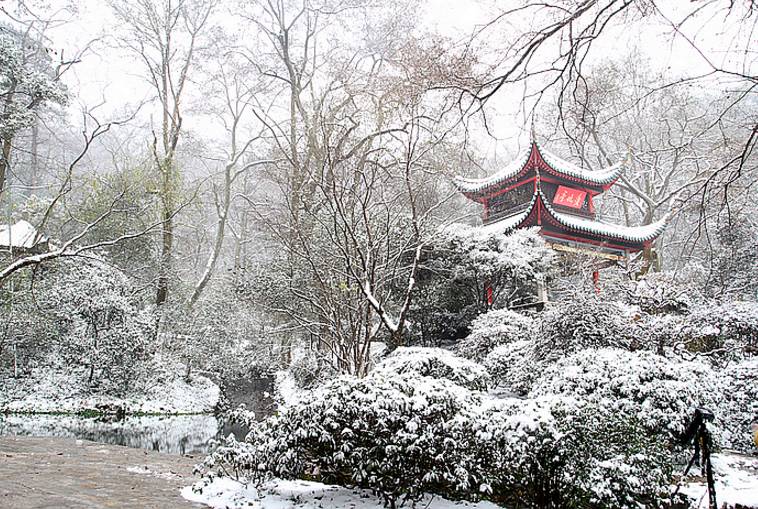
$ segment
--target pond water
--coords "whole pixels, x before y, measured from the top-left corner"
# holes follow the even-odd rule
[[[0,415],[0,435],[15,435],[69,437],[116,445],[120,445],[174,454],[203,454],[209,452],[213,440],[233,434],[238,440],[243,439],[247,431],[244,427],[220,422],[214,415],[144,416],[128,416],[119,421],[115,421],[101,418],[91,418],[69,415],[20,414]]]

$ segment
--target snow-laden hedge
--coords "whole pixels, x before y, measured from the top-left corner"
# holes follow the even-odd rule
[[[715,411],[719,408],[723,390],[715,373],[707,364],[698,362],[680,362],[645,351],[631,352],[619,349],[604,348],[600,349],[587,349],[557,361],[544,372],[535,385],[531,394],[536,397],[558,395],[574,397],[584,401],[600,404],[614,411],[634,418],[651,433],[665,433],[676,439],[682,434],[696,407],[706,407]]]
[[[645,315],[641,321],[642,332],[639,343],[645,348],[652,349],[659,353],[672,352],[687,356],[707,356],[713,364],[724,365],[758,353],[758,302],[732,302],[725,304],[710,302],[691,306],[686,314],[670,314]]]
[[[758,419],[758,357],[753,357],[738,363],[730,365],[721,371],[723,375],[725,387],[724,400],[719,412],[723,417],[724,427],[722,441],[724,446],[748,453],[758,453],[750,426]]]
[[[692,306],[705,299],[701,291],[702,286],[693,281],[702,277],[701,270],[694,266],[690,266],[688,277],[680,275],[679,277],[670,272],[649,272],[642,278],[636,281],[628,282],[629,286],[624,294],[631,304],[636,306],[644,313],[653,315],[675,313],[684,313]]]
[[[531,338],[536,330],[536,323],[534,319],[526,315],[507,309],[499,309],[482,314],[472,322],[470,335],[459,342],[456,349],[459,354],[467,358],[480,362],[497,346]]]
[[[635,344],[639,326],[629,317],[627,311],[617,304],[601,302],[593,297],[579,302],[553,302],[528,326],[523,318],[521,323],[525,330],[536,330],[533,334],[525,333],[512,335],[514,341],[506,342],[496,347],[484,357],[483,363],[492,379],[493,385],[526,395],[536,380],[556,361],[574,353],[590,348],[617,347],[630,348]],[[512,312],[502,313],[491,313],[484,323],[492,330],[509,327],[513,319]],[[480,336],[468,338],[463,342],[477,343]]]
[[[492,499],[507,506],[613,508],[656,506],[667,493],[671,470],[665,445],[647,433],[638,422],[601,404],[590,404],[567,398],[548,397],[535,399],[502,401],[479,414],[470,424],[482,463],[492,466],[486,477],[491,481]]]
[[[217,449],[204,463],[211,472],[262,481],[270,477],[309,479],[370,489],[384,498],[390,507],[402,500],[415,500],[425,492],[466,499],[487,498],[500,503],[531,507],[561,507],[616,508],[654,504],[670,473],[663,446],[651,438],[635,419],[601,404],[552,397],[535,400],[491,400],[445,380],[407,374],[380,372],[363,379],[341,377],[312,392],[310,396],[253,428],[245,443],[228,442]]]
[[[634,325],[623,308],[616,303],[602,301],[596,298],[588,298],[575,301],[559,302],[549,304],[541,316],[541,331],[535,336],[534,347],[540,359],[555,360],[585,348],[620,347],[628,347],[635,335]]]
[[[447,350],[439,348],[415,347],[401,347],[394,351],[374,368],[370,376],[389,374],[405,374],[442,379],[446,379],[460,386],[473,390],[486,390],[490,376],[481,365],[466,359],[459,357]]]
[[[449,381],[411,375],[402,376],[388,373],[363,379],[341,377],[314,391],[310,398],[286,409],[281,415],[271,418],[253,429],[247,438],[248,443],[221,447],[205,462],[212,470],[220,466],[222,473],[239,472],[254,479],[264,479],[270,476],[286,478],[314,478],[324,482],[365,487],[380,495],[390,504],[403,499],[415,499],[427,492],[459,496],[479,489],[480,473],[470,469],[472,452],[460,437],[461,429],[453,424],[479,403],[478,397]]]
[[[535,361],[533,351],[533,342],[529,340],[523,340],[498,346],[485,358],[484,365],[491,378],[493,385],[502,388],[509,390],[521,395],[526,395],[541,372],[543,368],[541,364]]]
[[[734,357],[746,353],[758,353],[758,303],[752,302],[732,302],[725,304],[715,305],[702,305],[694,307],[684,320],[679,335],[679,339],[689,351],[698,352],[715,352],[730,357]]]

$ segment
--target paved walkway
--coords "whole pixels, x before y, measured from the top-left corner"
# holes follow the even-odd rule
[[[113,445],[106,445],[66,438],[47,438],[2,436],[0,440],[0,507],[17,509],[46,508],[154,508],[166,509],[199,507],[181,498],[180,489],[193,483],[196,479],[192,474],[193,467],[201,458],[166,454]]]

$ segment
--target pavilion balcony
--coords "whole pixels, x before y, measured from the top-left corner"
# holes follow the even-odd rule
[[[482,218],[483,224],[492,224],[504,220],[522,213],[530,207],[531,203],[523,203],[513,207],[498,209],[491,209],[489,214],[485,217]]]

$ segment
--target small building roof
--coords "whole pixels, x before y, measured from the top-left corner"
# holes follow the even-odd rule
[[[47,241],[47,237],[43,235],[38,236],[36,228],[28,222],[24,220],[20,220],[12,225],[6,224],[0,226],[0,248],[25,249],[32,249],[37,245]]]

